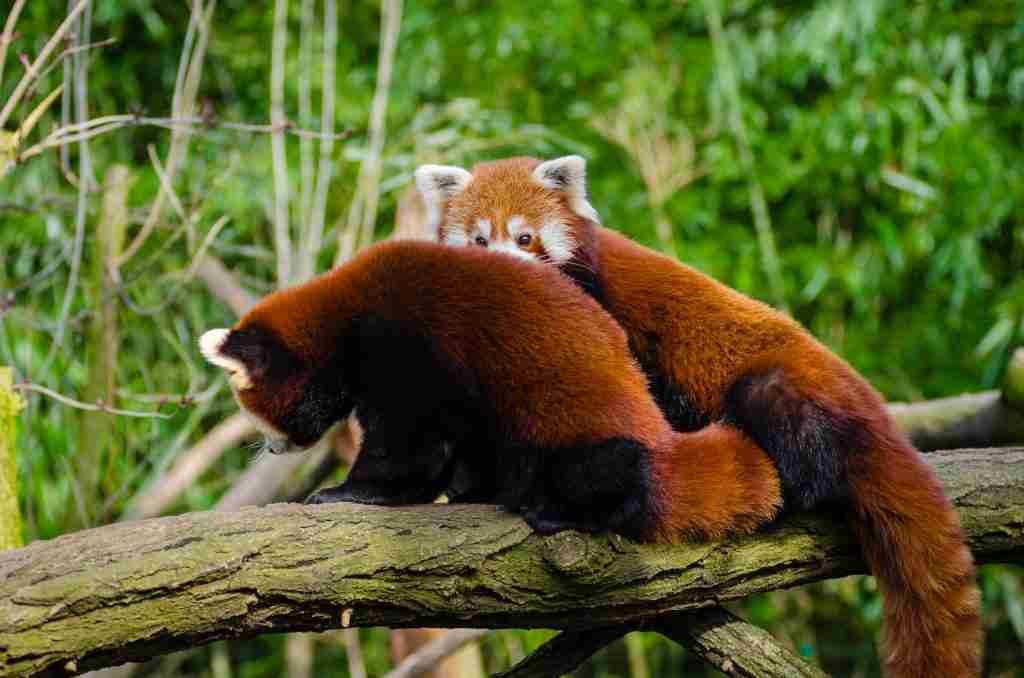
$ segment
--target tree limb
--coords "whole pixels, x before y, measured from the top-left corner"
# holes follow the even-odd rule
[[[855,542],[839,519],[795,514],[761,534],[729,542],[670,546],[637,545],[618,537],[563,533],[545,538],[533,534],[521,519],[492,507],[437,505],[386,508],[343,504],[312,506],[288,504],[229,512],[208,512],[120,524],[84,531],[0,554],[0,676],[61,675],[139,659],[220,639],[294,630],[320,630],[345,626],[419,626],[547,628],[593,628],[642,620],[662,613],[692,609],[758,592],[866,571]],[[978,562],[1024,562],[1024,448],[939,452],[927,455],[957,506]]]
[[[239,284],[235,277],[223,263],[207,252],[196,267],[196,276],[203,281],[211,293],[227,305],[239,318],[257,302],[258,298]]]
[[[795,678],[827,678],[827,674],[798,657],[781,645],[766,631],[743,621],[723,608],[716,606],[691,612],[667,615],[655,622],[654,629],[671,639],[685,646],[724,674],[741,678],[768,678],[777,676]]]
[[[575,669],[594,654],[632,630],[633,626],[629,624],[616,624],[609,626],[579,630],[571,630],[565,631],[552,638],[516,665],[507,670],[495,675],[494,678],[548,678],[552,676],[561,676]]]
[[[418,649],[407,657],[393,670],[387,674],[384,678],[413,678],[433,669],[446,658],[468,644],[483,637],[488,631],[484,629],[458,629],[446,632],[442,636]]]
[[[892,403],[888,405],[889,412],[918,448],[923,450],[946,449],[959,447],[990,446],[1024,443],[1024,409],[1015,409],[1001,391],[987,391],[913,403]]]

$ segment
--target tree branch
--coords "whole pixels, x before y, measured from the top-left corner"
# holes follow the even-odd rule
[[[491,507],[439,505],[388,508],[344,504],[313,506],[288,504],[229,512],[196,513],[92,529],[0,554],[0,676],[63,675],[152,656],[220,639],[294,630],[320,630],[345,626],[419,626],[549,628],[592,628],[639,621],[667,612],[687,610],[764,591],[866,571],[853,538],[839,519],[794,514],[763,534],[729,542],[672,546],[635,544],[618,537],[565,533],[545,538],[533,534],[521,519]],[[938,452],[927,456],[958,508],[978,562],[1024,562],[1024,448]]]
[[[484,629],[458,629],[446,632],[442,636],[418,649],[407,657],[392,671],[386,674],[385,678],[414,678],[434,669],[445,659],[466,645],[483,637],[488,631]]]
[[[795,678],[827,678],[827,674],[796,656],[780,644],[766,631],[745,622],[721,607],[716,606],[691,612],[667,615],[655,623],[654,629],[692,650],[702,659],[726,675],[744,678],[758,678],[780,676]]]
[[[583,630],[572,630],[563,632],[554,637],[520,662],[506,671],[496,674],[494,678],[547,678],[551,676],[559,676],[569,673],[597,652],[634,629],[630,624],[616,624],[608,626]]]
[[[889,412],[918,448],[924,450],[945,449],[976,446],[992,446],[1024,442],[1024,410],[1014,409],[1001,391],[987,391],[913,403],[892,403],[888,405]]]

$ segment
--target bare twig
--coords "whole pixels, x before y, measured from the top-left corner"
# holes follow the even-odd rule
[[[179,60],[179,65],[172,102],[172,118],[188,118],[193,115],[207,47],[216,0],[210,0],[204,10],[201,0],[194,0],[191,7],[190,22]],[[161,186],[140,231],[125,249],[118,262],[121,266],[139,251],[159,221],[168,195],[161,180]],[[167,183],[172,185],[180,164],[187,150],[188,135],[176,126],[172,131],[171,141],[165,165]],[[189,247],[193,247],[191,225],[187,222]],[[135,121],[133,117],[121,125]]]
[[[285,60],[286,56],[288,0],[276,0],[273,25],[270,94],[270,105],[271,123],[277,128],[271,134],[271,141],[274,181],[274,218],[273,230],[277,269],[277,282],[279,287],[287,286],[291,278],[292,249],[289,219],[289,184],[284,127],[287,123],[284,105]]]
[[[420,648],[406,658],[393,670],[387,674],[384,678],[413,678],[433,669],[446,658],[466,645],[475,641],[491,632],[485,629],[456,629],[444,633],[442,636]]]
[[[315,29],[315,0],[301,0],[300,19],[299,60],[299,71],[297,76],[298,92],[298,124],[303,125],[309,124],[312,116],[312,103],[311,86],[313,66],[312,55]],[[312,193],[315,181],[313,143],[311,139],[304,138],[300,140],[300,197],[297,212],[300,233],[304,226],[307,230],[311,211]],[[305,261],[301,259],[296,267],[301,271],[304,267]],[[299,279],[304,279],[300,272]]]
[[[75,227],[69,276],[56,329],[44,365],[42,372],[46,372],[62,344],[71,308],[79,282],[88,207],[88,193],[93,184],[91,162],[86,139],[81,139],[79,143],[78,197],[76,206]],[[76,63],[74,70],[76,85],[76,98],[87,96],[87,87],[80,82],[87,79],[87,71]],[[84,122],[87,117],[87,106],[83,103],[76,100],[75,115],[77,124]],[[82,0],[69,14],[69,18],[77,16],[89,7],[89,0]],[[91,12],[85,12],[80,23],[84,32],[84,22],[91,19]],[[0,112],[0,129],[3,125],[3,116]]]
[[[196,276],[203,281],[211,293],[222,301],[238,316],[242,315],[257,302],[258,298],[242,286],[221,261],[207,254],[199,263],[196,268]]]
[[[315,272],[316,258],[322,244],[325,220],[328,187],[332,177],[332,165],[331,156],[333,151],[336,77],[337,28],[337,9],[336,0],[324,0],[324,37],[322,75],[321,132],[324,136],[320,143],[319,166],[316,175],[316,186],[310,213],[308,217],[306,237],[303,242],[304,251],[301,263],[304,267],[300,272],[300,279],[307,279]]]
[[[346,657],[349,670],[349,674],[351,678],[367,678],[367,674],[360,641],[359,632],[357,628],[346,628],[342,630],[346,652]]]
[[[3,79],[3,74],[7,50],[11,42],[13,41],[14,29],[20,14],[28,0],[15,0],[15,1],[6,19],[2,33],[0,33],[0,85],[2,85]]]
[[[286,667],[285,678],[313,678],[314,650],[314,638],[313,634],[293,633],[287,636],[285,642],[285,663]]]
[[[37,57],[31,64],[21,78],[0,112],[0,130],[5,126],[11,114],[20,102],[27,89],[34,83],[47,60],[66,35],[74,21],[86,8],[90,0],[81,0],[74,8],[56,30]]]
[[[37,393],[54,399],[68,406],[87,411],[97,411],[119,416],[142,418],[155,418],[168,419],[173,415],[156,412],[145,412],[126,410],[110,407],[102,402],[91,404],[79,401],[59,393],[46,387],[32,383],[23,383],[14,384],[14,389],[24,391]]]
[[[73,43],[70,52],[73,64],[74,76],[73,84],[74,88],[75,117],[76,121],[84,121],[89,119],[88,104],[88,54],[79,48],[90,43],[92,16],[92,3],[90,2],[78,20],[78,30],[73,33]],[[86,183],[87,190],[93,190],[97,185],[92,165],[88,145],[84,139],[79,142],[79,181]],[[68,0],[70,5],[75,0]]]
[[[376,86],[369,121],[369,147],[360,168],[356,194],[353,199],[345,227],[339,230],[339,244],[335,265],[342,263],[351,255],[354,248],[367,244],[372,240],[378,202],[381,170],[381,156],[385,142],[386,128],[386,117],[394,59],[401,24],[402,0],[383,0],[380,33],[380,44]]]

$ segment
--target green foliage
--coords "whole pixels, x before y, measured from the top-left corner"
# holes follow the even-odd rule
[[[1006,0],[919,3],[887,0],[768,3],[743,0],[724,4],[725,39],[739,82],[742,121],[779,249],[784,295],[793,314],[893,399],[916,399],[990,387],[997,382],[1012,349],[1024,336],[1024,4]],[[769,284],[753,229],[747,177],[730,127],[702,2],[509,2],[425,0],[405,6],[389,108],[378,237],[389,231],[398,195],[420,162],[465,163],[523,152],[543,156],[575,151],[588,156],[592,199],[606,223],[652,246],[671,249],[682,259],[753,296],[766,297]],[[200,331],[233,319],[187,272],[198,246],[220,215],[231,217],[211,247],[257,295],[271,290],[274,275],[270,138],[214,128],[195,135],[175,186],[195,224],[191,235],[173,210],[166,209],[156,236],[123,269],[122,343],[117,378],[122,407],[168,411],[168,420],[115,418],[104,458],[102,497],[83,496],[72,471],[81,413],[35,397],[27,399],[19,453],[27,539],[53,537],[73,525],[114,520],[133,495],[235,406],[193,349]],[[82,331],[92,310],[81,287],[72,299],[64,340],[52,344],[69,278],[76,194],[51,152],[20,166],[0,184],[0,288],[13,292],[13,308],[0,311],[0,360],[24,378],[72,395],[81,393],[88,377]],[[91,116],[137,111],[166,116],[188,21],[188,2],[95,0],[92,39],[117,37],[117,44],[92,53],[89,87]],[[836,674],[873,675],[879,599],[869,580],[848,580],[750,600],[742,612]],[[220,0],[199,98],[217,120],[268,121],[271,14],[266,3]],[[356,132],[336,148],[326,223],[344,220],[368,143],[365,132],[377,69],[379,2],[341,3],[335,126]],[[128,127],[97,138],[90,145],[99,180],[114,161],[133,166],[129,240],[137,233],[159,186],[145,150],[149,143],[165,158],[170,134],[157,127]],[[992,667],[1020,664],[1024,626],[1019,575],[1009,568],[994,568],[983,576]],[[641,170],[644,151],[611,137],[595,123],[617,115],[693,147],[692,180],[677,190]],[[180,500],[175,510],[210,508],[250,460],[246,450],[234,450]],[[65,13],[65,2],[30,2],[10,53],[36,54]],[[243,676],[281,675],[280,641],[262,639],[230,648]],[[504,632],[484,643],[487,668],[496,670],[543,641],[545,634]],[[684,659],[677,647],[645,638],[651,675],[676,675]],[[288,60],[288,115],[303,127],[317,128],[319,113],[301,120],[295,106],[300,72],[296,47]],[[624,650],[612,649],[593,662],[586,675],[621,675],[629,669]],[[375,673],[387,667],[385,635],[363,632],[368,664]],[[323,643],[316,675],[344,675],[341,648]],[[209,671],[211,649],[191,654],[181,669],[192,676]],[[0,100],[8,95],[22,67],[9,58]],[[90,197],[86,239],[93,239],[100,199]],[[333,262],[335,237],[329,229],[320,267]],[[289,146],[293,185],[298,186],[299,144]],[[322,95],[318,55],[312,77],[314,102]],[[289,28],[295,48],[299,3],[293,2]],[[58,67],[38,89],[45,94],[61,79]],[[670,226],[668,241],[655,230],[662,219]],[[179,394],[207,395],[178,405]]]

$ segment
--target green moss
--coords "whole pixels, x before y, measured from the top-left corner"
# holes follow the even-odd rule
[[[15,447],[16,423],[17,414],[23,408],[23,401],[13,390],[13,380],[10,368],[0,368],[0,550],[19,547],[21,543],[21,523],[18,503],[17,470]]]

